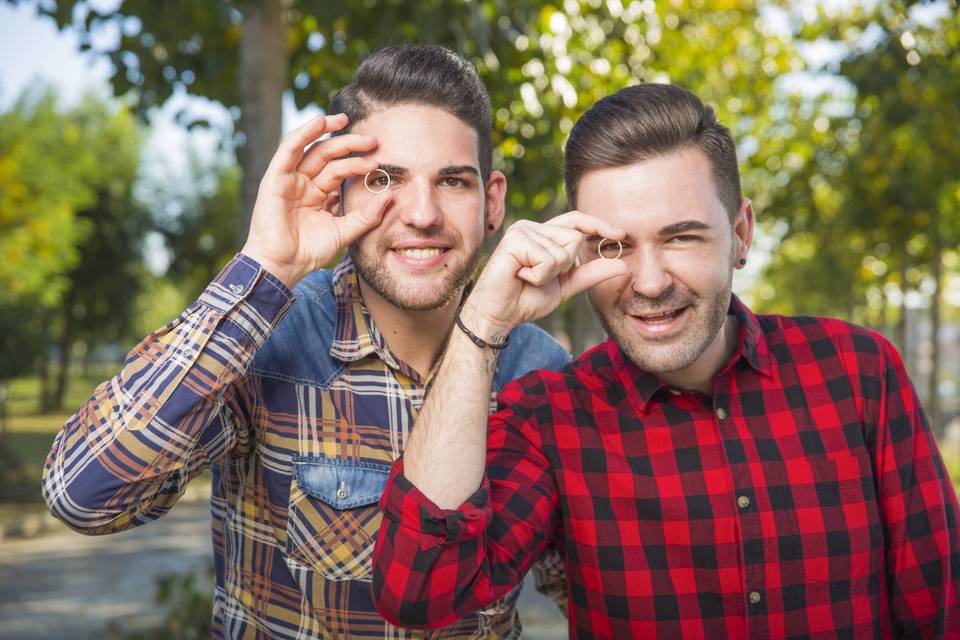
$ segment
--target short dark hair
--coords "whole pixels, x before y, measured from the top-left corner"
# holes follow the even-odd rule
[[[476,131],[478,142],[479,171],[484,182],[490,176],[492,163],[492,115],[489,94],[472,64],[456,53],[442,46],[430,44],[389,45],[370,54],[356,70],[352,82],[337,93],[331,104],[331,113],[345,112],[351,123],[338,133],[344,133],[375,111],[392,105],[413,104],[438,107],[457,117]]]
[[[564,178],[570,204],[576,206],[577,193],[580,181],[586,172],[593,169],[623,166],[645,161],[686,148],[698,148],[708,159],[719,198],[732,220],[739,210],[742,197],[735,145],[728,129],[716,120],[713,109],[705,105],[696,95],[681,87],[667,84],[640,84],[623,89],[601,100],[580,117],[572,129],[565,147],[564,164]]]

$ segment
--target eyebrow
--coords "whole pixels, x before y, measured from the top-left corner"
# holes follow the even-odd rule
[[[668,236],[691,231],[704,231],[709,230],[711,226],[703,222],[692,220],[688,220],[672,224],[661,228],[658,233],[661,236]],[[603,236],[593,235],[585,237],[585,242],[597,242],[605,238]]]
[[[465,174],[471,174],[479,177],[479,169],[470,165],[455,165],[441,168],[437,173],[441,176],[445,176]],[[395,165],[381,164],[377,168],[391,175],[404,176],[408,175],[409,171],[407,168]]]
[[[406,168],[395,165],[384,164],[380,164],[377,169],[383,171],[388,174],[393,175],[403,176],[407,175],[410,171]]]
[[[700,221],[692,220],[686,220],[666,226],[660,229],[658,233],[662,236],[665,236],[692,231],[708,231],[711,227],[709,225]]]
[[[470,174],[478,176],[479,172],[477,168],[469,165],[464,165],[456,166],[443,167],[439,172],[439,175],[443,176],[463,174]]]

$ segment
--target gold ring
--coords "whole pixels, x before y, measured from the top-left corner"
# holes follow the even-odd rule
[[[618,240],[613,240],[610,242],[616,242],[618,245],[618,253],[615,257],[611,258],[606,257],[602,253],[602,246],[610,239],[604,238],[600,240],[597,246],[597,251],[600,258],[605,259],[619,259],[622,254],[623,249],[622,242]]]
[[[392,181],[389,174],[384,169],[378,169],[367,173],[364,178],[364,186],[367,191],[373,194],[378,194],[387,190],[391,185]],[[370,187],[368,180],[369,176],[378,173],[382,173],[387,179],[387,184],[382,189],[376,190]]]

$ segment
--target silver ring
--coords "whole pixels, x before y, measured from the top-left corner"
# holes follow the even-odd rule
[[[610,258],[607,257],[602,254],[602,245],[610,239],[604,238],[600,240],[597,246],[597,251],[600,258],[604,259],[619,259],[622,254],[623,249],[622,242],[618,240],[611,240],[611,242],[616,242],[618,245],[618,253],[616,257]]]
[[[377,194],[382,193],[388,189],[391,185],[392,181],[389,174],[384,169],[377,169],[367,173],[364,178],[364,186],[367,191],[373,194]],[[387,179],[387,184],[382,189],[376,190],[370,187],[368,180],[371,174],[382,173]]]

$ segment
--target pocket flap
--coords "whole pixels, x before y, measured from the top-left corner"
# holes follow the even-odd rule
[[[293,456],[293,468],[296,481],[306,493],[337,509],[350,509],[377,503],[385,489],[391,466],[390,462],[369,460],[343,460],[318,456]]]

